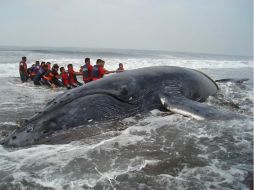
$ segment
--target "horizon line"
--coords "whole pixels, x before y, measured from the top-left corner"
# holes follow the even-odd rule
[[[220,54],[212,52],[211,53],[203,52],[195,52],[187,51],[169,50],[151,49],[144,49],[126,48],[111,48],[99,47],[101,48],[78,46],[42,46],[26,45],[20,46],[22,45],[0,45],[0,48],[10,47],[17,48],[74,48],[96,50],[123,50],[140,51],[155,51],[172,53],[176,53],[191,54],[196,54],[216,56],[224,56],[239,57],[252,58],[253,60],[253,54],[251,55],[242,55],[224,54]]]

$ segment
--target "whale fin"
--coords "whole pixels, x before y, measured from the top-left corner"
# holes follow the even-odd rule
[[[223,112],[212,106],[210,106],[204,103],[197,102],[182,96],[180,97],[167,97],[161,94],[160,98],[162,105],[168,110],[175,113],[178,113],[185,116],[189,116],[194,118],[198,120],[211,119],[220,120],[224,120],[231,119],[236,116],[236,114]]]

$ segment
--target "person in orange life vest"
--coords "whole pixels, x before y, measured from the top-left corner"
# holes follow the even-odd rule
[[[103,78],[104,75],[107,74],[113,73],[116,71],[109,71],[104,68],[105,63],[106,62],[100,59],[97,59],[96,64],[97,65],[94,65],[92,72],[92,79],[93,81],[98,80],[98,79]]]
[[[88,83],[88,82],[92,81],[92,73],[93,67],[90,63],[90,58],[85,58],[85,63],[82,67],[82,69],[83,79],[84,83]]]
[[[45,84],[54,88],[57,87],[61,87],[64,85],[57,79],[61,77],[60,76],[58,73],[59,66],[56,64],[54,64],[51,70],[48,71],[43,77],[43,79]]]
[[[21,61],[19,63],[19,68],[20,78],[22,82],[26,82],[27,81],[29,76],[27,70],[27,62],[26,64],[27,58],[24,56],[23,56]]]
[[[71,89],[70,83],[69,82],[68,73],[66,72],[64,67],[61,67],[60,69],[61,75],[60,73],[61,76],[63,85],[68,89]]]
[[[117,68],[116,72],[123,72],[124,70],[124,68],[122,63],[119,63],[119,67]]]
[[[73,65],[72,64],[68,64],[68,72],[69,82],[72,87],[82,86],[81,85],[83,84],[81,83],[77,80],[77,79],[76,75],[80,75],[83,74],[79,72],[75,72],[73,69]]]

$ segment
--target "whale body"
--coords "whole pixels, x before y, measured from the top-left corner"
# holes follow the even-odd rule
[[[216,83],[207,75],[199,71],[181,67],[163,66],[157,67],[150,67],[131,70],[108,76],[96,81],[91,82],[82,86],[68,91],[58,96],[48,103],[42,111],[36,114],[6,138],[3,144],[7,146],[22,146],[38,144],[40,140],[60,131],[80,126],[85,127],[93,123],[107,121],[115,121],[139,114],[145,114],[154,109],[166,110],[199,119],[216,119],[224,117],[223,113],[216,108],[203,103],[208,97],[214,95],[219,89]]]

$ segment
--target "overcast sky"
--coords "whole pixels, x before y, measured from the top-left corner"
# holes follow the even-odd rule
[[[252,0],[0,0],[0,45],[29,46],[46,46],[104,48],[139,49],[164,50],[186,52],[213,53],[218,54],[244,55],[251,56],[253,49],[253,5]]]

